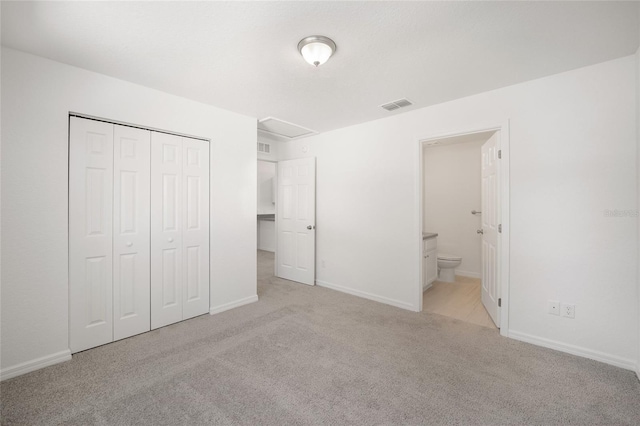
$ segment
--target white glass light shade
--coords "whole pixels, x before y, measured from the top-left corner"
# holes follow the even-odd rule
[[[306,45],[301,49],[301,53],[304,59],[310,64],[317,66],[323,64],[329,59],[333,52],[331,48],[327,45],[323,43],[318,42],[314,42]]]
[[[323,64],[332,56],[336,49],[335,43],[330,39],[323,36],[310,36],[300,41],[298,48],[305,61],[312,65],[317,66]]]

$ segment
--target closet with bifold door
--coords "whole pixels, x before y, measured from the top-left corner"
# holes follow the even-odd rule
[[[69,269],[70,349],[74,353],[209,312],[209,141],[86,118],[71,116],[69,139]]]

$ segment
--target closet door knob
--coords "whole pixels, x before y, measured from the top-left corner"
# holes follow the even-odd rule
[[[126,246],[129,247],[130,247],[134,244],[131,242],[126,242]]]
[[[175,240],[172,238],[168,238],[168,242],[171,243]]]

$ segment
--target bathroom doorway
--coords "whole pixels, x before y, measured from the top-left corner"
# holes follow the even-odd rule
[[[504,259],[508,254],[508,246],[505,242],[508,215],[504,203],[508,194],[508,144],[501,126],[484,130],[420,139],[420,228],[421,279],[420,298],[421,310],[427,313],[439,314],[490,328],[501,328],[501,334],[506,335],[508,317],[505,313],[508,291],[508,272],[504,267]]]

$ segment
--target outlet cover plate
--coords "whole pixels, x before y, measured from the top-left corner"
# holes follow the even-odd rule
[[[571,318],[575,318],[575,304],[563,303],[561,305],[561,313],[562,317]]]
[[[549,300],[548,303],[548,313],[550,314],[559,316],[560,314],[560,301],[556,300]]]

